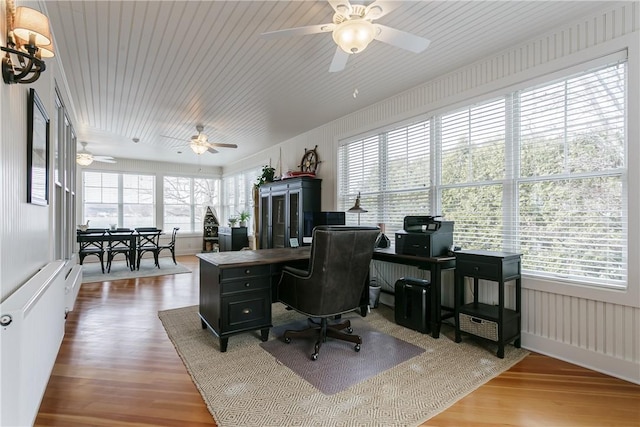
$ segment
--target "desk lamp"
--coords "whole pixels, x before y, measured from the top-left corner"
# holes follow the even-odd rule
[[[353,207],[352,207],[347,211],[350,213],[357,213],[358,215],[358,225],[360,225],[360,214],[368,212],[367,210],[363,209],[360,205],[360,192],[359,192],[355,203]]]

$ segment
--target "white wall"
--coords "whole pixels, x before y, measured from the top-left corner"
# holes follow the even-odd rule
[[[44,104],[45,108],[50,119],[50,128],[55,130],[56,124],[54,101],[54,80],[58,71],[55,60],[47,60],[47,69],[36,83],[29,85],[16,84],[8,85],[0,80],[0,278],[0,300],[5,299],[51,260],[53,244],[53,212],[51,204],[47,207],[27,203],[27,96],[30,88],[34,88]],[[6,0],[0,0],[0,44],[6,46]],[[52,148],[55,132],[50,132]],[[52,188],[50,184],[50,201]]]
[[[432,114],[519,84],[551,75],[556,72],[625,48],[629,49],[629,196],[629,278],[627,291],[596,290],[585,286],[523,278],[523,346],[530,349],[639,383],[640,379],[640,227],[640,163],[640,87],[640,2],[613,3],[600,13],[584,17],[528,42],[463,68],[291,139],[224,169],[224,175],[234,174],[249,165],[260,165],[264,158],[272,158],[274,166],[282,153],[283,170],[294,169],[306,148],[318,147],[321,164],[317,175],[323,179],[322,210],[337,208],[336,167],[337,148],[340,140],[367,132],[420,115]],[[388,269],[393,276],[393,268]]]

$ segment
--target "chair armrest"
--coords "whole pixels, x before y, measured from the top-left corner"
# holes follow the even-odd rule
[[[310,275],[309,271],[304,270],[296,268],[289,266],[284,266],[283,269],[282,273],[287,273],[300,278],[306,278]]]

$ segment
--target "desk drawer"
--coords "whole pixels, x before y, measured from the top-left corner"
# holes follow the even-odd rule
[[[501,277],[501,264],[481,262],[468,260],[459,260],[456,264],[456,268],[460,274],[485,279],[498,281]]]
[[[242,278],[246,277],[259,276],[268,276],[270,273],[270,265],[260,265],[258,266],[253,266],[221,269],[220,274],[220,280],[225,281],[231,279]]]
[[[253,328],[258,328],[270,326],[271,318],[271,304],[269,291],[264,290],[245,292],[222,298],[222,328],[223,334],[232,333]]]
[[[270,289],[270,276],[265,276],[263,277],[250,277],[229,281],[225,281],[221,283],[221,291],[222,295],[238,292],[249,291],[263,289]]]

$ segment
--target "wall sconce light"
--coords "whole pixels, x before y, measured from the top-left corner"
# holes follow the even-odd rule
[[[35,82],[46,68],[43,58],[49,58],[54,56],[54,51],[48,18],[38,11],[25,7],[17,7],[13,18],[13,25],[7,37],[7,46],[0,49],[6,53],[2,60],[2,73],[4,82],[8,84],[20,83],[27,84]]]
[[[368,212],[367,210],[363,209],[360,205],[360,192],[359,192],[355,203],[353,207],[352,207],[347,211],[350,213],[357,213],[358,215],[358,225],[360,225],[360,214]]]

